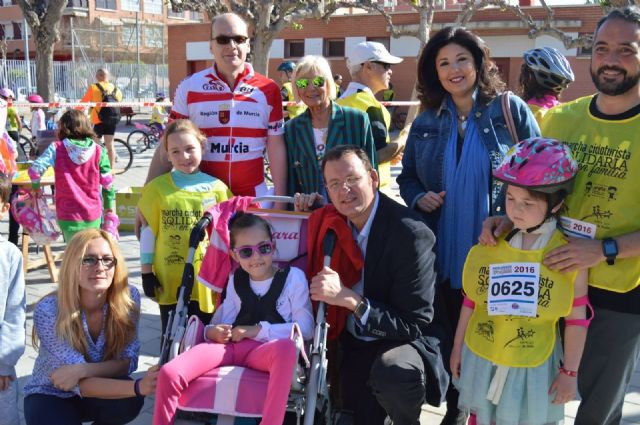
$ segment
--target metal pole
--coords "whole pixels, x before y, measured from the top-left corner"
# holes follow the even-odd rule
[[[23,20],[24,24],[24,42],[25,56],[27,71],[27,94],[31,94],[31,72],[30,68],[29,47],[29,39],[28,41],[29,28],[25,17]]]
[[[73,23],[74,22],[73,17],[70,17],[70,29],[71,35],[72,57],[72,78],[73,96],[73,100],[78,98],[77,94],[76,71],[75,47],[75,31]]]
[[[137,82],[136,87],[138,100],[140,101],[140,43],[139,28],[140,30],[139,21],[139,12],[136,12],[136,49],[137,71],[136,69],[137,77]]]

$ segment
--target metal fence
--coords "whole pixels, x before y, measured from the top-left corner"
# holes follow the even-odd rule
[[[54,91],[60,97],[70,100],[75,100],[81,98],[89,86],[95,82],[95,72],[102,67],[108,69],[111,74],[111,80],[122,92],[125,99],[153,99],[156,93],[161,91],[169,94],[168,64],[160,64],[112,63],[62,62],[54,61],[53,68]],[[30,61],[31,84],[27,84],[27,63],[23,60],[0,60],[0,85],[13,89],[19,100],[34,91],[37,79],[35,61]]]

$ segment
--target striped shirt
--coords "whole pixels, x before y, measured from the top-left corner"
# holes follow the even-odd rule
[[[177,88],[170,119],[182,119],[187,118],[194,122],[207,137],[207,144],[202,156],[201,170],[223,181],[235,195],[258,195],[265,189],[264,178],[263,156],[268,136],[280,135],[284,133],[282,107],[280,89],[276,83],[266,77],[254,72],[250,64],[245,64],[245,70],[237,77],[234,88],[230,88],[214,66],[191,76],[182,81]]]

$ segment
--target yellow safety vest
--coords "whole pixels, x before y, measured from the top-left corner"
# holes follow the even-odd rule
[[[544,117],[541,125],[542,135],[564,141],[571,149],[573,156],[579,164],[579,170],[572,193],[567,199],[567,216],[596,225],[596,239],[619,236],[640,230],[640,199],[637,193],[637,184],[640,180],[640,147],[638,143],[640,132],[640,115],[622,120],[603,120],[592,115],[589,111],[589,105],[593,96],[588,96],[558,106],[549,110]],[[589,270],[589,285],[618,293],[628,292],[640,285],[640,257],[617,259],[612,267],[603,262]]]
[[[479,245],[472,247],[466,260],[463,273],[463,288],[467,297],[474,301],[475,307],[467,327],[465,342],[471,351],[477,355],[496,364],[513,367],[537,367],[546,361],[551,354],[556,340],[556,329],[559,318],[569,315],[571,311],[574,297],[574,282],[578,272],[564,273],[550,270],[541,264],[538,296],[537,317],[533,318],[507,315],[490,316],[487,311],[489,284],[489,265],[496,264],[525,262],[532,263],[541,263],[546,252],[565,243],[562,234],[556,230],[544,250],[522,250],[511,247],[506,241],[500,240],[495,247]]]
[[[303,113],[307,109],[306,105],[302,104],[290,106],[286,107],[288,114],[289,120]],[[287,82],[282,85],[286,90],[288,95],[288,99],[290,102],[294,102],[295,98],[293,93],[292,84],[291,82]]]
[[[336,101],[339,105],[353,108],[367,113],[370,107],[378,109],[381,111],[387,132],[386,143],[390,143],[389,133],[391,118],[390,114],[386,108],[369,92],[363,90],[346,97],[341,98]],[[390,162],[385,162],[387,163],[378,164],[378,168],[380,177],[380,186],[383,187],[388,185],[391,181],[390,166]]]
[[[207,200],[207,208],[212,205],[208,202],[213,200],[217,203],[228,199],[228,189],[220,180],[210,192],[194,192],[181,189],[176,186],[169,172],[153,180],[144,187],[138,206],[156,237],[153,265],[154,272],[163,286],[163,292],[157,297],[160,305],[175,304],[177,301],[176,296],[177,290],[180,285],[188,251],[189,236],[194,224],[201,218],[203,211],[203,203]],[[198,301],[200,310],[209,313],[213,312],[214,306],[211,290],[200,283],[196,281],[193,287],[191,300]],[[208,238],[203,239],[196,251],[193,263],[197,277],[208,243]]]

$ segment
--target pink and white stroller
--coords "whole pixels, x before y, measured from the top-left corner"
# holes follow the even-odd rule
[[[212,370],[190,383],[178,402],[180,411],[205,413],[210,415],[198,415],[208,421],[212,415],[217,415],[214,424],[224,425],[256,423],[239,418],[261,418],[268,381],[268,373],[237,366],[224,366]],[[299,425],[303,419],[305,425],[332,423],[332,414],[329,401],[328,385],[326,381],[327,367],[326,346],[328,326],[325,317],[326,306],[321,302],[318,308],[314,338],[310,345],[302,340],[299,330],[290,336],[296,343],[300,356],[296,372],[293,377],[286,411],[295,413],[295,423]],[[160,363],[164,364],[176,356],[204,340],[204,326],[197,317],[187,318],[187,308],[195,279],[193,263],[196,248],[211,223],[212,215],[207,211],[194,227],[190,235],[189,250],[182,279],[176,310],[170,314],[162,346]],[[306,263],[307,214],[272,210],[248,209],[253,213],[263,216],[272,225],[278,249],[274,257],[279,266],[294,265],[304,270]],[[336,236],[325,239],[325,264],[329,264]],[[291,202],[293,198],[283,197],[254,198],[253,203],[266,202]],[[309,347],[310,361],[305,349]]]

